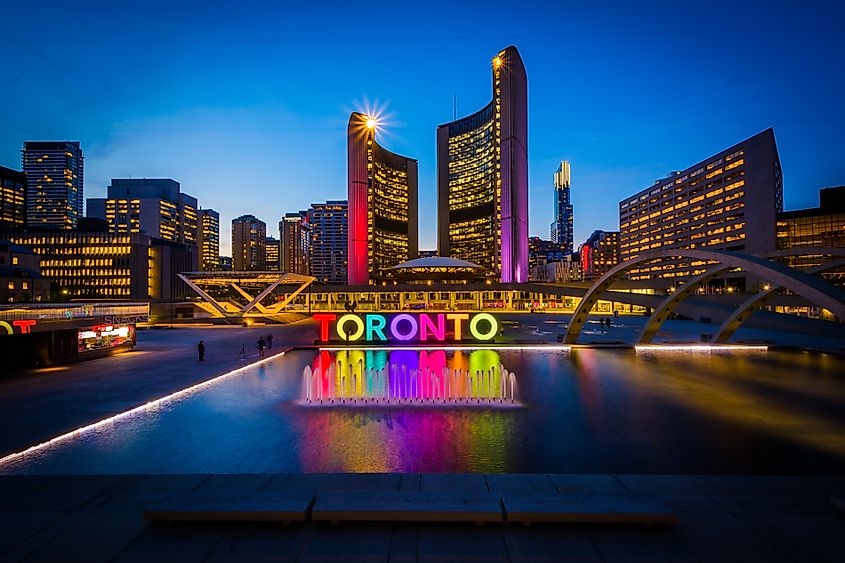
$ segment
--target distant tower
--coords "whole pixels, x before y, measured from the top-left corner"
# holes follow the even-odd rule
[[[233,271],[264,271],[266,266],[265,257],[266,231],[266,224],[252,215],[244,215],[232,220],[232,253]]]
[[[568,161],[562,161],[554,176],[554,194],[553,207],[554,219],[550,227],[550,240],[561,245],[565,253],[573,253],[573,209],[570,199],[570,165]]]
[[[84,188],[83,165],[83,154],[78,141],[42,142],[25,141],[23,148],[23,169],[27,178],[27,193],[26,197],[27,215],[26,222],[28,227],[36,227],[54,229],[76,229],[79,218],[83,216],[83,192]]]

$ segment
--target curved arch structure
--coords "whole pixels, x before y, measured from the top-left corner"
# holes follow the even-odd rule
[[[720,344],[726,344],[733,334],[751,315],[754,311],[763,307],[771,298],[775,296],[782,286],[772,284],[768,290],[761,291],[748,299],[739,306],[720,326],[716,336],[713,341]],[[839,258],[823,264],[819,267],[808,270],[809,273],[818,274],[843,268],[845,268],[845,258]],[[843,251],[841,255],[845,256],[845,248]]]
[[[416,160],[389,151],[378,144],[375,138],[376,127],[373,121],[361,113],[353,112],[350,116],[347,133],[348,163],[348,283],[352,285],[364,285],[382,280],[388,268],[418,257],[418,164]]]
[[[641,254],[634,259],[615,266],[599,279],[587,292],[574,313],[564,338],[565,343],[574,344],[592,308],[600,298],[601,293],[607,290],[628,270],[641,264],[658,259],[678,257],[719,262],[725,269],[740,268],[763,279],[770,279],[772,283],[786,288],[827,309],[840,318],[845,318],[845,291],[810,273],[799,271],[763,258],[740,253],[716,250],[696,249],[662,249]]]
[[[660,303],[649,318],[638,339],[638,344],[649,344],[667,318],[685,299],[699,288],[715,278],[734,268],[733,266],[725,266],[720,264],[709,267],[707,271],[690,279]]]

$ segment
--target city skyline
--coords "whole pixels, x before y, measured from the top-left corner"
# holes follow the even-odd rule
[[[463,115],[484,104],[489,73],[485,63],[505,44],[519,47],[531,78],[529,89],[529,176],[530,234],[548,238],[550,177],[561,160],[572,161],[577,244],[596,229],[616,230],[618,223],[613,203],[646,188],[671,170],[682,169],[769,127],[774,127],[784,170],[785,210],[816,206],[818,188],[843,184],[845,165],[839,161],[838,131],[845,122],[845,111],[835,100],[845,88],[845,78],[830,72],[843,53],[842,30],[827,23],[841,20],[842,6],[821,3],[796,13],[771,3],[747,6],[717,5],[688,25],[684,8],[611,6],[607,16],[589,7],[567,7],[565,27],[550,28],[546,22],[564,14],[562,8],[531,9],[509,16],[508,28],[458,37],[438,26],[437,10],[421,13],[406,34],[399,34],[375,8],[361,37],[351,37],[342,24],[351,15],[342,11],[320,19],[320,28],[295,23],[316,21],[312,12],[270,12],[265,23],[258,8],[248,3],[235,10],[195,14],[189,6],[176,8],[166,21],[155,18],[156,10],[121,19],[119,29],[108,26],[114,15],[108,6],[92,3],[70,14],[67,8],[35,16],[28,7],[13,6],[10,14],[18,22],[0,44],[13,86],[0,95],[4,118],[0,134],[0,165],[20,170],[20,149],[26,140],[80,140],[86,157],[85,197],[103,197],[112,178],[173,177],[206,206],[221,212],[221,253],[228,254],[230,220],[251,212],[272,226],[285,213],[330,199],[343,199],[346,187],[344,122],[350,110],[386,107],[382,143],[390,150],[420,159],[420,249],[436,247],[436,183],[435,128],[455,115]],[[77,87],[65,98],[30,86],[42,71],[54,71]],[[394,68],[402,61],[420,61],[426,68],[399,76],[394,72],[358,72],[357,67]],[[80,27],[72,40],[53,32],[47,42],[34,39],[36,26],[50,32],[70,23]],[[704,87],[701,77],[724,77],[727,87]],[[471,7],[451,10],[455,18],[470,18]],[[74,53],[65,70],[61,52]],[[379,48],[360,50],[362,39]],[[238,87],[216,87],[220,78]],[[559,71],[565,60],[565,81]]]

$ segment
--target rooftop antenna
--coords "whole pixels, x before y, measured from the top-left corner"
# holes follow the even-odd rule
[[[454,122],[457,118],[456,101],[456,94],[453,94],[453,120]]]

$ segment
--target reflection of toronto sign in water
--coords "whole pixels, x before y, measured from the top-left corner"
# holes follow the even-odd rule
[[[443,342],[447,340],[447,332],[453,341],[461,341],[467,336],[477,341],[491,341],[499,331],[498,321],[493,315],[486,313],[440,313],[434,314],[424,313],[414,314],[404,313],[395,315],[389,318],[382,314],[345,314],[339,317],[335,314],[326,313],[312,315],[320,324],[320,341],[329,342],[335,335],[342,340],[352,342],[361,340],[371,342],[395,340],[405,342],[413,340]]]

